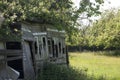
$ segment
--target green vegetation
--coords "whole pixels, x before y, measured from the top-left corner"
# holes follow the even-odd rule
[[[104,3],[103,2],[103,0],[95,0],[96,3],[94,3],[89,0],[81,0],[79,8],[73,7],[73,2],[70,0],[0,0],[0,13],[2,13],[4,17],[8,24],[10,24],[16,22],[26,21],[32,23],[32,22],[36,23],[45,24],[49,24],[53,26],[53,27],[58,29],[59,30],[65,30],[70,39],[72,34],[73,36],[77,31],[76,27],[78,27],[78,23],[77,21],[81,14],[86,13],[86,17],[92,17],[90,16],[100,14],[99,7],[100,9],[100,4]],[[6,29],[5,33],[7,33],[9,31]],[[2,28],[1,30],[0,32],[3,32]]]
[[[78,52],[74,53],[70,53],[70,64],[71,66],[76,68],[78,69],[82,69],[86,70],[87,74],[92,76],[93,74],[97,79],[97,77],[102,76],[106,78],[106,80],[120,80],[120,75],[119,77],[120,73],[120,59],[119,57],[111,56],[106,56],[103,54],[106,54],[106,52],[83,52],[79,53],[81,52]],[[102,54],[102,55],[98,55],[101,54]]]
[[[120,41],[120,22],[119,24],[120,20],[120,11],[114,10],[116,11],[112,10],[110,11],[108,11],[103,14],[102,17],[98,22],[94,23],[92,27],[91,26],[90,34],[89,36],[91,40],[89,40],[89,45],[94,46],[92,45],[96,45],[98,47],[108,48],[112,48],[116,49],[120,48],[120,43],[119,45]]]
[[[78,43],[76,44],[80,47],[86,47],[90,50],[94,49],[95,50],[106,50],[104,49],[111,50],[115,50],[120,49],[120,10],[108,10],[103,13],[102,14],[100,19],[99,20],[94,22],[91,26],[84,27],[79,30],[79,34],[76,34],[78,35],[73,37],[73,41],[76,40],[74,41]],[[73,44],[75,43],[71,41]]]
[[[45,64],[42,70],[41,71],[40,73],[39,71],[39,75],[37,80],[104,80],[106,79],[102,76],[98,77],[100,78],[95,78],[95,76],[93,75],[89,76],[88,74],[87,76],[86,70],[82,69],[84,70],[80,69],[78,69],[68,66],[70,67],[60,65],[50,64]]]

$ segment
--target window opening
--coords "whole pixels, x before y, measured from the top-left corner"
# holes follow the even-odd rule
[[[52,52],[52,48],[51,50],[52,47],[51,42],[52,41],[48,40],[48,50],[50,55]]]
[[[46,41],[44,36],[43,39],[43,45],[46,46]]]
[[[53,54],[52,52],[53,56],[54,58],[55,56],[55,51],[54,44],[54,40],[52,40],[52,48]]]
[[[61,43],[59,41],[59,53],[61,53]]]
[[[56,57],[58,57],[58,47],[59,46],[55,45]]]

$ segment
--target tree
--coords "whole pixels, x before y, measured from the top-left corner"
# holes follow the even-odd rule
[[[94,45],[97,47],[103,47],[104,49],[109,48],[107,49],[112,48],[116,48],[116,49],[120,48],[120,22],[119,24],[120,18],[120,11],[118,10],[119,11],[115,10],[110,10],[108,11],[107,11],[104,13],[103,14],[100,20],[99,20],[95,23],[94,23],[92,27],[89,28],[91,28],[90,33],[89,45],[93,46]]]
[[[94,3],[89,0],[83,0],[80,2],[80,6],[79,9],[77,9],[72,6],[73,4],[74,3],[70,0],[1,0],[0,3],[0,11],[3,12],[5,18],[7,23],[19,22],[24,20],[25,21],[30,21],[45,24],[50,24],[54,26],[56,28],[60,30],[65,30],[68,34],[68,36],[72,35],[73,32],[78,32],[75,30],[79,29],[74,26],[78,26],[78,25],[77,21],[81,14],[86,13],[86,16],[89,17],[90,17],[95,14],[99,14],[99,7],[102,2],[103,4],[103,0],[94,0],[97,2],[95,3]]]

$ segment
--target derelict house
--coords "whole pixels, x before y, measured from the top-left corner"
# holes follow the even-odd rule
[[[10,25],[13,34],[18,34],[13,30],[18,31],[18,30],[23,34],[18,37],[20,38],[19,40],[15,39],[0,39],[0,80],[6,80],[4,79],[15,80],[35,80],[36,76],[37,76],[38,70],[40,70],[43,64],[47,62],[58,64],[63,64],[67,65],[68,63],[68,57],[67,50],[65,44],[65,32],[63,31],[58,31],[58,30],[53,28],[52,25],[45,24],[41,24],[29,22],[25,22],[19,23],[15,22]]]
[[[42,69],[43,64],[46,65],[43,63],[48,63],[59,64],[68,65],[68,56],[66,47],[65,42],[65,32],[63,31],[59,31],[55,29],[50,25],[46,24],[41,24],[29,22],[30,23],[26,22],[23,22],[22,25],[23,28],[24,26],[23,31],[25,31],[32,32],[35,40],[34,42],[33,49],[32,49],[34,53],[33,56],[33,58],[35,69],[36,74],[40,69]],[[29,35],[28,33],[27,35]],[[26,36],[25,38],[27,38]]]
[[[35,74],[34,57],[34,52],[33,50],[34,46],[33,46],[35,41],[34,37],[32,33],[28,31],[25,31],[24,26],[23,28],[21,23],[13,22],[15,23],[10,24],[10,29],[13,34],[17,36],[13,36],[12,34],[11,38],[6,38],[9,36],[2,36],[4,37],[0,39],[0,80],[35,80]],[[21,34],[22,32],[22,35],[20,35],[16,32],[17,31],[15,30],[20,31]],[[18,36],[18,39],[14,37]]]

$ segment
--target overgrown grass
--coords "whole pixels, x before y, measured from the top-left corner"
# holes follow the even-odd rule
[[[39,71],[39,75],[37,80],[105,80],[103,76],[99,77],[100,78],[95,78],[94,75],[88,76],[90,75],[87,75],[86,69],[78,69],[68,66],[70,67],[60,65],[50,64],[45,64],[42,70],[41,71],[40,73]]]
[[[100,51],[94,52],[94,54],[101,55],[109,56],[120,57],[120,50],[112,50],[114,51],[110,50],[112,51],[108,50],[110,51]]]
[[[105,51],[107,52],[86,52],[78,53],[80,52],[76,53],[70,53],[70,65],[79,69],[85,69],[87,71],[87,75],[94,75],[94,77],[99,78],[101,76],[105,77],[106,79],[107,80],[120,80],[120,57],[113,56],[110,54],[113,54],[113,52],[108,51],[110,52]],[[115,54],[120,54],[120,53],[118,50],[117,53],[114,53]],[[103,55],[103,54],[107,54],[107,56]],[[112,56],[108,56],[109,54]]]

